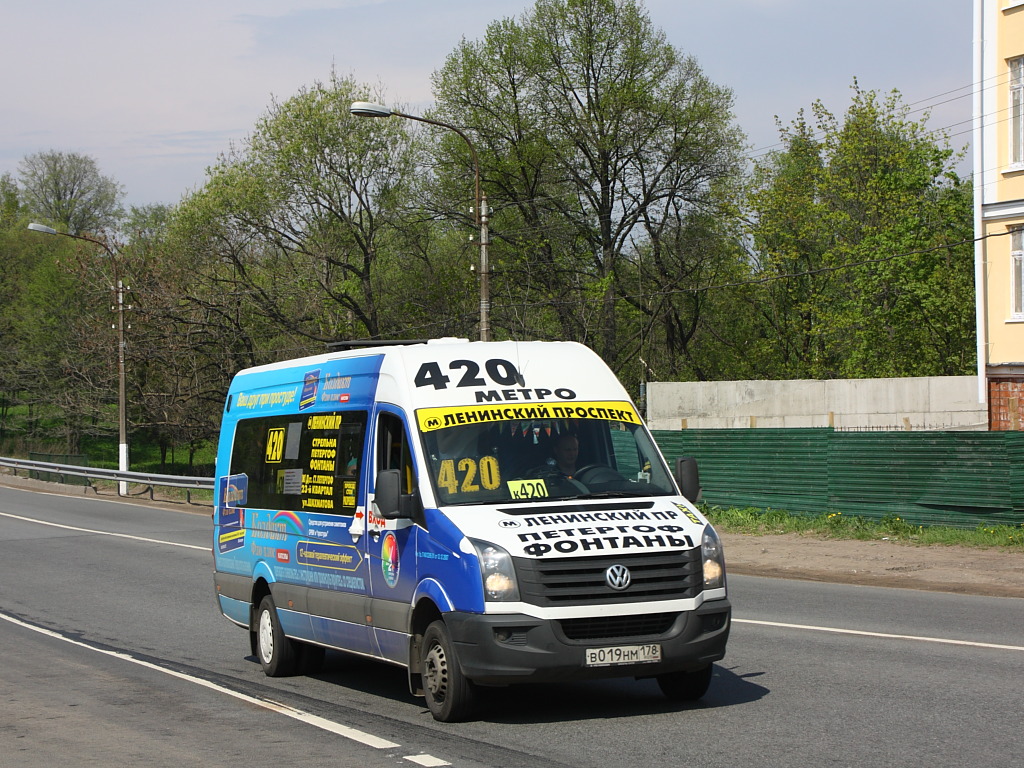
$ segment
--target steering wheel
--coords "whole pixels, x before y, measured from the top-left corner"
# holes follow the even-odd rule
[[[585,493],[589,492],[586,486],[574,476],[570,478],[555,466],[546,464],[534,468],[526,472],[521,479],[541,479],[550,482],[555,487],[561,486],[564,489],[573,489],[573,492]]]
[[[611,477],[607,479],[624,480],[623,476],[614,469],[608,465],[599,463],[593,463],[583,466],[574,472],[573,477],[587,484],[588,482],[586,475],[592,473],[600,471],[608,472]]]
[[[545,464],[530,469],[523,474],[522,478],[539,479],[566,479],[566,476],[555,466]]]

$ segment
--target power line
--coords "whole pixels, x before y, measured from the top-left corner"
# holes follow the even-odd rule
[[[907,115],[912,115],[967,98],[973,97],[979,84],[983,91],[1003,87],[1010,79],[1009,71],[984,78],[980,83],[972,82],[904,105],[907,109]],[[746,159],[755,160],[770,154],[778,148],[785,146],[785,142],[781,141],[760,147],[755,147],[745,154]],[[969,121],[958,121],[957,123],[929,130],[928,134],[937,134]],[[818,139],[824,135],[824,131],[816,131],[811,134],[811,138]],[[943,97],[960,92],[960,95],[947,99]],[[941,101],[933,101],[937,99],[944,99]]]

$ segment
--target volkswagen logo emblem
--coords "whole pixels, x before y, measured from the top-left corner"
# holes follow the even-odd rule
[[[609,567],[605,572],[605,581],[610,588],[617,591],[622,591],[628,588],[631,582],[631,575],[627,567],[620,564],[616,564]]]

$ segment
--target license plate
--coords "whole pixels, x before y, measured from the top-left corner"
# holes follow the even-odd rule
[[[592,667],[622,665],[657,662],[661,661],[661,644],[645,644],[643,645],[630,645],[585,649],[585,666]]]

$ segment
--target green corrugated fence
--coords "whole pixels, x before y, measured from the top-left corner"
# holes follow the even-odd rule
[[[896,515],[915,525],[936,524],[973,528],[980,524],[1024,524],[1024,432],[838,432],[826,429],[765,429],[654,431],[655,439],[668,460],[694,455],[699,467],[704,501],[715,506],[769,508],[798,513],[840,513],[875,519]]]
[[[33,452],[29,452],[29,461],[43,461],[53,463],[89,467],[89,461],[87,456],[79,454],[60,454]],[[56,483],[62,483],[66,485],[79,485],[86,486],[91,484],[89,478],[33,470],[28,473],[30,478]]]

